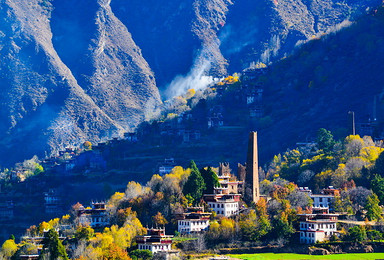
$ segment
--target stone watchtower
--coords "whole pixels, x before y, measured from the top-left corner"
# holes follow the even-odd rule
[[[257,203],[260,197],[259,183],[258,164],[258,159],[257,136],[257,132],[250,132],[249,137],[247,157],[246,167],[245,186],[245,201],[249,203],[253,202]]]

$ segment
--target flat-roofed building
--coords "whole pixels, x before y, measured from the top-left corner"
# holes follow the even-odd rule
[[[188,208],[186,213],[184,213],[180,215],[179,214],[180,218],[178,221],[178,231],[182,234],[201,233],[199,232],[207,231],[209,227],[209,220],[211,215],[212,214],[208,212],[204,212],[204,208],[202,207],[195,207],[193,208]]]
[[[152,228],[147,230],[147,235],[141,236],[137,236],[136,239],[137,244],[139,250],[149,250],[154,254],[159,253],[157,252],[171,251],[172,240],[173,236],[171,235],[166,235],[165,232],[165,228]]]
[[[306,244],[310,244],[327,240],[333,235],[337,235],[338,234],[337,230],[337,226],[338,214],[321,213],[323,214],[300,214],[298,215],[300,219],[299,223],[300,237],[300,243]]]

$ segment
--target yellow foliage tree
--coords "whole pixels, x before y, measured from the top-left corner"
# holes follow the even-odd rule
[[[159,212],[154,216],[152,217],[153,221],[156,225],[160,225],[163,226],[167,224],[168,224],[168,222],[164,216],[163,216],[161,212]]]
[[[60,223],[65,224],[69,224],[70,219],[70,215],[69,214],[62,216],[62,217],[60,221]]]
[[[360,156],[369,161],[371,164],[375,162],[381,153],[384,149],[380,147],[373,146],[369,146],[367,147],[363,147],[360,151]]]
[[[14,240],[13,239],[9,239],[5,241],[2,246],[1,249],[2,254],[8,258],[9,258],[14,255],[18,248],[18,247]]]
[[[125,195],[125,193],[119,192],[115,192],[110,198],[108,202],[108,206],[113,207],[117,207],[120,202],[124,199]]]
[[[359,155],[360,154],[360,150],[365,146],[365,143],[363,139],[358,135],[350,135],[346,137],[344,143],[346,156],[349,157],[354,157]]]
[[[220,229],[219,227],[221,238],[226,239],[228,239],[234,234],[235,230],[235,225],[234,220],[230,219],[224,217],[224,218],[221,219],[220,224]]]
[[[44,221],[39,224],[39,228],[38,229],[40,234],[44,234],[44,231],[48,231],[48,230],[52,229],[52,226],[48,223]]]
[[[193,89],[189,89],[186,94],[185,97],[187,99],[189,99],[193,97],[193,95],[194,97],[196,93],[195,89],[191,88]]]
[[[92,150],[92,143],[89,141],[85,141],[83,144],[84,151],[85,150],[87,151]]]
[[[132,199],[147,193],[149,192],[149,188],[145,187],[142,187],[141,184],[140,184],[136,182],[132,181],[128,183],[126,190],[125,195],[127,199]]]
[[[53,218],[55,219],[51,219],[48,223],[51,228],[58,228],[60,220],[60,218]]]

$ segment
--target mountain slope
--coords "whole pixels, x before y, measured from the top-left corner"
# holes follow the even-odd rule
[[[309,39],[313,36],[325,33],[341,23],[345,20],[354,20],[361,16],[370,8],[378,6],[382,1],[379,0],[340,1],[336,0],[262,0],[258,1],[237,1],[227,16],[227,22],[220,35],[222,39],[221,50],[223,54],[229,61],[231,71],[239,70],[239,68],[247,68],[251,62],[260,61],[266,63],[283,57],[286,53],[290,54],[299,40],[304,40]]]
[[[0,165],[8,165],[36,154],[42,157],[45,151],[49,153],[67,146],[77,145],[88,139],[93,142],[134,129],[142,120],[151,116],[156,107],[161,104],[159,89],[162,95],[184,92],[181,88],[196,88],[209,82],[203,75],[222,76],[227,74],[228,66],[230,72],[239,71],[254,61],[277,59],[293,50],[298,40],[305,40],[313,35],[325,32],[347,18],[353,19],[366,12],[367,7],[377,5],[378,0],[339,1],[335,0],[271,0],[250,1],[214,0],[175,1],[133,0],[128,2],[123,0],[86,0],[82,1],[40,0],[23,1],[19,0],[8,0],[0,2],[0,52],[1,56],[0,73],[0,85],[3,91],[0,106],[0,142],[4,147],[0,153]],[[11,151],[20,147],[24,147],[19,154]]]
[[[95,65],[90,78],[80,72],[75,76],[86,77],[89,82],[84,86],[80,86],[71,70],[62,61],[52,43],[52,34],[49,21],[51,7],[48,3],[45,7],[38,1],[20,1],[14,0],[1,4],[2,29],[1,54],[3,58],[1,64],[2,86],[1,118],[3,122],[0,132],[0,142],[5,146],[0,157],[4,161],[17,161],[24,157],[39,154],[46,150],[62,148],[69,145],[76,145],[86,140],[96,141],[115,132],[127,131],[140,122],[147,110],[151,111],[160,101],[159,93],[155,85],[153,75],[127,30],[113,15],[105,2],[100,2],[98,13],[93,14],[99,18],[99,27],[90,41],[96,42],[90,55]],[[104,34],[108,25],[118,29],[116,33],[105,38]],[[9,151],[24,146],[25,148],[19,155],[5,156]],[[93,68],[86,64],[88,70]],[[107,21],[101,22],[105,17]]]

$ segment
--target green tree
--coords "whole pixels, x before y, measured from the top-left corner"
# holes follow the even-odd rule
[[[239,223],[240,228],[243,235],[247,240],[256,241],[260,240],[263,237],[269,232],[270,228],[270,223],[268,218],[264,216],[257,216],[255,210],[251,210],[248,214],[241,215]]]
[[[372,241],[376,240],[380,240],[383,239],[383,236],[381,232],[377,230],[369,230],[365,233],[367,233],[367,238]]]
[[[380,204],[383,204],[384,202],[384,178],[377,174],[376,174],[372,180],[371,183],[371,187],[374,193],[377,194],[378,197],[380,201]]]
[[[276,217],[273,222],[273,234],[278,238],[282,238],[289,239],[291,236],[295,231],[292,224],[288,219],[288,217],[284,211],[277,216]]]
[[[193,198],[193,202],[194,204],[198,204],[202,196],[206,186],[203,178],[194,161],[192,160],[191,159],[190,166],[191,172],[189,177],[183,188],[183,192],[186,196],[189,195]]]
[[[65,248],[62,243],[59,239],[58,233],[53,229],[50,229],[49,231],[44,234],[43,245],[43,251],[40,255],[39,259],[47,259],[43,257],[47,257],[51,260],[56,260],[60,259],[64,260],[68,260],[68,257]]]
[[[377,174],[381,176],[383,176],[384,174],[384,152],[380,153],[379,157],[376,159],[375,164],[372,170],[372,174]]]
[[[220,187],[219,179],[218,178],[217,174],[213,171],[211,167],[206,168],[208,169],[204,169],[204,168],[200,170],[202,176],[206,185],[204,192],[208,194],[213,194],[214,190],[214,187]]]
[[[317,137],[316,141],[318,145],[318,148],[322,150],[326,153],[328,153],[332,151],[334,144],[335,146],[335,141],[331,132],[323,128],[320,128],[317,133]]]
[[[348,235],[347,237],[349,241],[357,242],[361,242],[366,240],[367,238],[367,234],[364,226],[354,226],[348,230]]]
[[[44,170],[43,166],[37,163],[36,162],[36,167],[34,171],[34,175],[36,175],[40,174],[44,172]]]
[[[366,211],[367,209],[367,213],[366,215],[369,220],[378,220],[382,218],[381,216],[382,210],[380,206],[379,207],[379,202],[380,202],[377,195],[374,193],[373,193],[369,196],[368,196],[366,205],[365,206]]]
[[[152,252],[149,250],[141,250],[137,249],[130,252],[129,255],[133,260],[137,260],[141,259],[144,260],[148,260],[152,258],[153,256]]]

